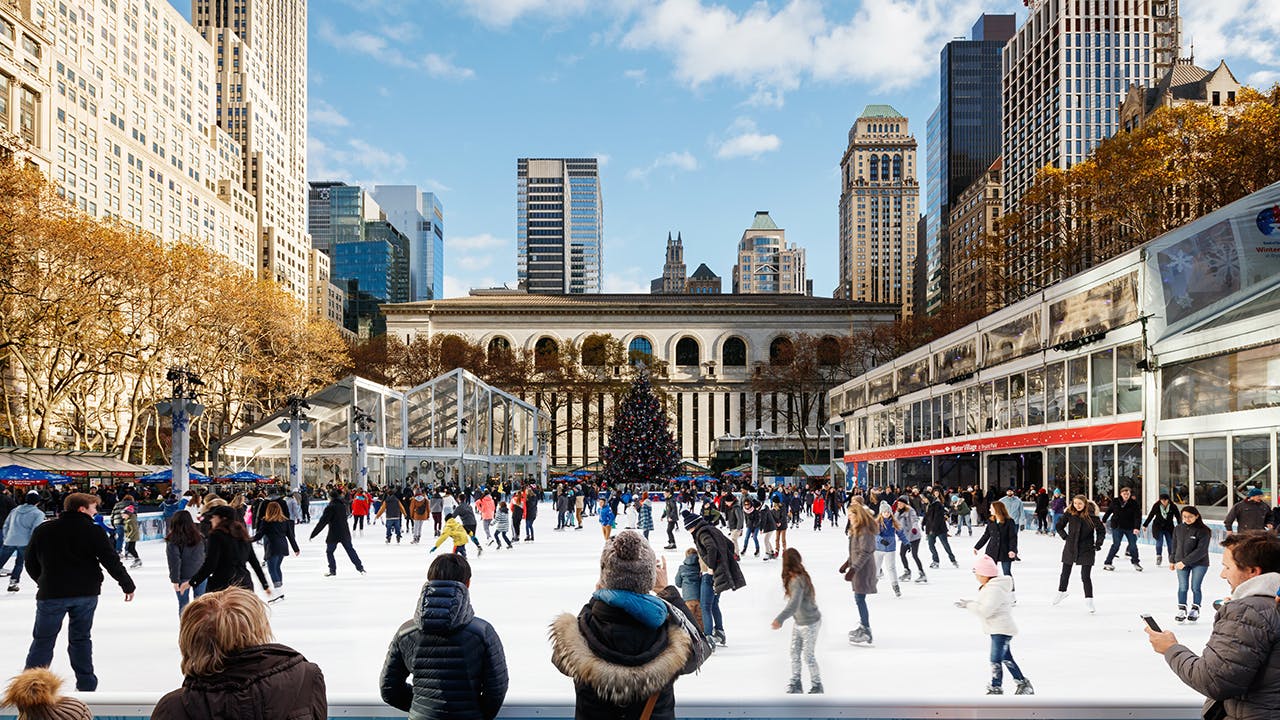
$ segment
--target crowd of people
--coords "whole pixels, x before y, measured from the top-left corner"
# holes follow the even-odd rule
[[[1071,577],[1078,567],[1086,610],[1095,611],[1092,569],[1110,534],[1103,570],[1112,571],[1122,549],[1134,571],[1143,571],[1137,534],[1148,527],[1155,541],[1156,565],[1177,573],[1177,623],[1200,619],[1212,534],[1198,510],[1162,496],[1144,512],[1132,488],[1124,487],[1100,509],[1088,497],[1040,489],[993,498],[974,488],[874,488],[867,491],[787,486],[689,485],[654,491],[642,486],[615,488],[578,481],[544,489],[535,485],[331,487],[289,493],[278,487],[228,495],[196,491],[161,500],[167,565],[178,607],[185,685],[158,703],[155,717],[193,717],[191,697],[216,708],[252,702],[277,703],[289,717],[324,717],[324,682],[320,669],[286,646],[272,644],[263,601],[253,592],[255,578],[270,603],[284,599],[284,558],[299,554],[298,526],[311,524],[312,497],[326,497],[309,537],[325,534],[328,576],[337,574],[335,551],[341,546],[358,574],[367,572],[351,538],[380,531],[388,544],[409,535],[418,544],[429,523],[433,548],[452,551],[433,560],[413,618],[398,630],[388,651],[381,682],[382,699],[415,718],[495,716],[506,694],[507,670],[499,634],[471,611],[468,549],[506,551],[533,541],[539,505],[548,504],[556,514],[554,533],[581,529],[593,516],[603,535],[598,586],[579,613],[560,616],[550,628],[552,663],[574,683],[580,717],[674,717],[674,681],[695,670],[729,640],[720,606],[722,596],[746,587],[742,561],[778,562],[785,602],[771,626],[792,622],[790,693],[804,692],[802,674],[808,672],[810,694],[824,692],[815,646],[822,621],[821,603],[799,550],[788,545],[787,530],[805,524],[844,532],[848,557],[839,569],[850,588],[859,623],[847,635],[851,645],[874,645],[869,599],[885,581],[899,598],[905,583],[929,583],[920,545],[927,539],[929,571],[941,566],[938,545],[953,568],[961,566],[951,543],[966,535],[973,544],[976,595],[953,604],[976,615],[990,640],[988,694],[1002,694],[1006,669],[1016,684],[1015,695],[1035,692],[1012,653],[1019,534],[1030,528],[1062,539],[1061,570],[1054,606],[1067,599]],[[48,494],[26,493],[17,505],[4,493],[0,568],[13,556],[9,590],[17,592],[24,572],[36,583],[36,614],[26,666],[32,674],[49,666],[65,617],[76,690],[96,690],[90,631],[106,570],[130,601],[137,589],[127,570],[139,566],[138,502],[132,491],[102,488],[93,493],[65,493],[53,508]],[[1218,717],[1278,717],[1280,694],[1258,683],[1280,679],[1280,543],[1271,512],[1255,491],[1228,514],[1221,569],[1233,592],[1217,609],[1213,636],[1203,657],[1194,654],[1168,633],[1149,628],[1152,646],[1187,684],[1206,695]],[[691,544],[672,576],[651,545],[655,502],[661,502],[667,549],[677,549],[677,529],[686,530]],[[28,675],[9,696],[56,698],[56,677]]]

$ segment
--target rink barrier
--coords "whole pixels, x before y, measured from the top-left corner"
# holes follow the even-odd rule
[[[703,720],[749,719],[754,720],[1162,720],[1196,720],[1201,717],[1201,705],[1196,702],[1167,700],[1110,702],[1086,699],[1063,700],[1030,696],[963,698],[914,699],[910,701],[884,699],[852,701],[816,696],[801,695],[782,699],[721,699],[677,700],[676,717]],[[142,720],[149,717],[159,697],[120,693],[94,693],[83,697],[98,720]],[[329,698],[329,718],[348,720],[402,717],[406,714],[370,696],[334,695]],[[513,720],[573,720],[574,703],[509,698],[497,717]],[[0,720],[16,720],[11,708],[0,708]]]

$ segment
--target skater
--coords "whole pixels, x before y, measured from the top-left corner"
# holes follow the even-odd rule
[[[776,533],[774,558],[778,557],[778,553],[787,550],[787,537],[786,535],[789,523],[788,510],[785,505],[775,502],[772,516],[775,522]]]
[[[1011,487],[1007,488],[1005,496],[997,501],[1004,504],[1008,512],[1008,516],[1017,528],[1021,529],[1024,517],[1024,501],[1019,497],[1015,488]],[[987,516],[989,520],[993,516],[989,514]]]
[[[23,504],[13,509],[3,521],[3,529],[0,536],[3,540],[3,547],[0,547],[0,566],[4,565],[11,555],[15,557],[13,571],[2,573],[9,575],[8,592],[18,592],[24,563],[24,557],[32,535],[37,527],[45,521],[44,512],[37,507],[40,501],[40,495],[33,491],[27,493]]]
[[[609,541],[617,522],[616,516],[612,508],[605,498],[599,498],[598,520],[601,526],[604,541]]]
[[[1141,527],[1146,528],[1150,526],[1153,540],[1156,547],[1157,565],[1163,565],[1163,549],[1168,549],[1172,562],[1173,554],[1174,532],[1180,521],[1180,513],[1178,507],[1172,503],[1169,493],[1163,491],[1151,508]]]
[[[226,504],[208,510],[205,517],[212,524],[206,545],[205,560],[189,581],[180,585],[178,591],[185,592],[188,588],[206,583],[206,594],[232,587],[241,587],[252,592],[253,582],[246,565],[251,566],[266,594],[270,597],[273,591],[253,549],[250,536],[246,527],[235,510]]]
[[[743,502],[744,524],[746,532],[740,554],[745,554],[749,545],[754,541],[755,548],[754,555],[758,557],[760,553],[760,515],[756,501],[752,499],[748,499]]]
[[[803,564],[800,552],[790,547],[782,555],[782,582],[788,602],[770,626],[777,631],[788,618],[794,619],[791,643],[791,677],[786,691],[793,694],[802,692],[802,663],[808,667],[811,682],[809,694],[823,694],[823,688],[815,651],[816,640],[821,623],[821,614],[817,606],[813,583]],[[821,522],[824,515],[815,508],[815,517]]]
[[[1048,520],[1050,497],[1045,488],[1041,487],[1035,495],[1034,506],[1034,513],[1036,520],[1036,534],[1041,535],[1050,535]]]
[[[483,493],[475,504],[476,509],[480,512],[480,517],[487,542],[492,542],[493,538],[491,527],[495,515],[496,505],[494,497],[488,493]]]
[[[936,570],[939,566],[940,561],[936,545],[939,540],[954,568],[959,566],[949,544],[948,508],[942,500],[941,491],[934,489],[930,495],[928,504],[925,509],[924,518],[924,529],[927,539],[932,561],[929,567]]]
[[[877,519],[877,535],[875,545],[875,562],[878,576],[885,572],[885,565],[888,565],[888,577],[891,581],[891,586],[896,597],[901,597],[901,593],[897,573],[896,564],[897,546],[898,542],[906,542],[906,536],[897,520],[893,515],[891,506],[885,501],[881,501],[879,505],[879,515]]]
[[[291,648],[273,642],[266,604],[250,591],[239,588],[231,588],[220,592],[209,593],[193,601],[181,616],[178,642],[184,679],[181,687],[163,696],[156,704],[150,716],[155,720],[193,720],[214,717],[296,718],[300,720],[319,720],[329,716],[324,678],[319,667]]]
[[[410,500],[409,515],[412,526],[413,538],[410,544],[419,544],[424,525],[433,516],[430,507],[431,501],[422,489],[418,488]]]
[[[353,496],[351,502],[351,514],[353,519],[352,528],[353,532],[359,530],[362,536],[370,509],[370,499],[368,494],[362,490],[358,490]]]
[[[952,494],[951,503],[956,519],[956,536],[960,535],[963,528],[968,528],[969,536],[973,535],[971,513],[971,507],[960,494]]]
[[[727,644],[726,635],[720,608],[721,593],[739,590],[746,585],[745,578],[738,563],[736,549],[725,535],[702,518],[690,512],[685,512],[683,518],[686,530],[692,535],[694,546],[702,563],[707,567],[711,575],[710,583],[704,576],[700,598],[703,614],[703,625],[706,635],[713,638],[722,646]]]
[[[1096,508],[1083,494],[1072,497],[1071,505],[1055,526],[1055,532],[1065,541],[1061,557],[1062,567],[1058,590],[1051,604],[1058,605],[1065,598],[1073,564],[1080,566],[1081,581],[1084,589],[1085,604],[1090,613],[1095,612],[1092,581],[1090,576],[1096,552],[1101,550],[1105,535],[1104,527],[1096,514]]]
[[[756,513],[758,519],[759,531],[763,536],[765,544],[765,553],[764,560],[768,561],[777,557],[773,543],[773,537],[776,532],[776,526],[775,511],[769,502],[762,502]]]
[[[1049,503],[1050,517],[1050,535],[1054,534],[1058,521],[1065,512],[1067,505],[1067,500],[1060,489],[1055,488],[1053,492],[1053,496]]]
[[[335,490],[330,493],[330,499],[310,536],[312,540],[327,527],[326,540],[326,552],[328,571],[324,576],[331,577],[336,575],[335,549],[340,545],[344,548],[350,560],[360,574],[365,574],[365,569],[352,544],[351,533],[346,521],[347,507],[340,491]]]
[[[540,491],[535,485],[530,485],[525,492],[524,514],[525,522],[525,541],[530,542],[534,542],[534,523],[536,519],[539,500],[538,496]]]
[[[471,505],[467,501],[463,500],[456,505],[454,509],[454,516],[460,521],[470,540],[477,548],[477,556],[482,555],[484,549],[476,536],[477,532],[477,520]]]
[[[637,525],[643,536],[647,540],[654,527],[652,515],[652,509],[648,495],[646,493],[641,495],[637,501],[638,505],[637,515],[638,515]]]
[[[439,490],[430,495],[430,509],[433,526],[433,537],[439,537],[442,529],[444,499],[442,494]]]
[[[445,517],[441,534],[430,552],[433,553],[442,545],[445,540],[450,540],[454,544],[453,553],[466,556],[467,545],[471,539],[461,522],[452,513]]]
[[[497,548],[501,549],[504,541],[508,549],[512,549],[513,545],[509,535],[511,524],[511,516],[510,511],[506,502],[499,502],[495,511],[492,528],[493,532],[494,542]]]
[[[658,561],[648,543],[638,533],[625,531],[603,546],[598,589],[577,616],[564,613],[553,622],[550,633],[553,666],[574,681],[576,718],[648,718],[652,720],[675,720],[674,683],[677,677],[697,671],[709,653],[676,588],[668,584],[666,562]]]
[[[987,695],[1002,695],[1003,674],[1006,666],[1017,683],[1015,695],[1031,695],[1035,693],[1030,682],[1023,674],[1012,655],[1010,646],[1017,629],[1012,617],[1013,597],[1013,580],[1006,576],[1001,576],[994,560],[988,555],[979,555],[975,561],[973,570],[980,587],[975,600],[957,600],[955,606],[973,612],[981,619],[984,632],[990,635],[991,642],[989,659],[991,671],[991,681],[987,688]]]
[[[189,581],[203,565],[206,553],[206,541],[189,513],[179,512],[170,520],[168,533],[165,538],[169,577],[177,599],[179,616],[189,602],[193,593],[195,597],[203,596],[208,583],[202,583],[192,586]]]
[[[395,493],[389,492],[384,495],[382,504],[375,516],[375,520],[385,516],[385,543],[390,544],[393,532],[397,543],[401,543],[401,522],[406,513],[405,508],[399,497]]]
[[[862,505],[859,497],[855,495],[847,511],[848,558],[838,569],[851,584],[859,617],[859,626],[849,633],[849,643],[870,645],[873,641],[866,596],[877,593],[876,546],[877,520],[866,507]]]
[[[668,542],[664,549],[670,550],[677,548],[674,533],[679,521],[679,510],[678,503],[674,495],[671,491],[667,491],[665,496],[664,507],[661,518],[667,521],[666,529]]]
[[[1180,623],[1187,619],[1193,622],[1199,620],[1202,597],[1202,582],[1209,568],[1209,551],[1212,535],[1196,507],[1188,505],[1181,509],[1182,522],[1173,529],[1173,540],[1170,544],[1170,570],[1177,572],[1178,584],[1177,596],[1178,608],[1175,620]],[[1189,610],[1187,604],[1188,587],[1192,595],[1192,603]]]
[[[730,539],[735,548],[745,526],[745,516],[736,496],[729,492],[722,498],[722,514],[725,519]]]
[[[1005,575],[1011,576],[1012,563],[1017,558],[1018,542],[1018,526],[1009,515],[1006,502],[997,502],[990,505],[990,515],[983,534],[974,547],[975,553],[984,547],[987,555],[1000,565]]]
[[[913,579],[908,558],[908,552],[914,559],[918,573],[914,582],[919,583],[927,583],[927,579],[922,562],[919,557],[919,547],[922,537],[919,518],[908,497],[904,495],[899,497],[895,504],[896,511],[895,516],[904,533],[905,539],[900,548],[900,557],[904,571],[899,579],[904,581]]]
[[[1234,526],[1238,524],[1238,531],[1244,531],[1270,529],[1266,527],[1271,513],[1265,499],[1264,490],[1253,486],[1246,493],[1244,500],[1235,502],[1227,514],[1223,522],[1224,527],[1228,533],[1233,532]]]
[[[137,543],[141,538],[139,523],[135,506],[131,504],[124,508],[122,518],[125,543],[124,554],[125,558],[133,558],[130,569],[135,569],[142,567],[142,562],[137,550]]]
[[[284,598],[283,585],[282,563],[291,547],[295,556],[300,555],[300,549],[296,541],[293,524],[286,518],[278,505],[270,502],[266,507],[263,519],[252,541],[264,540],[264,557],[269,575],[276,593],[269,602],[274,603]]]
[[[508,670],[502,642],[491,624],[475,616],[469,597],[472,570],[463,555],[444,555],[432,561],[413,617],[399,628],[387,651],[380,682],[380,696],[385,703],[406,712],[411,720],[435,720],[445,718],[472,718],[494,720],[502,706],[508,689]]]
[[[1127,486],[1121,488],[1119,496],[1111,501],[1102,519],[1104,525],[1110,520],[1112,544],[1105,561],[1103,570],[1114,571],[1113,562],[1119,550],[1122,539],[1127,541],[1126,553],[1130,558],[1135,571],[1142,571],[1136,534],[1141,524],[1141,510],[1137,499],[1132,497],[1132,489]]]
[[[708,572],[698,556],[695,548],[690,548],[686,550],[685,556],[673,579],[673,585],[679,589],[682,598],[695,619],[702,616],[700,600],[703,574]]]
[[[523,489],[517,488],[512,494],[511,500],[512,526],[514,538],[514,542],[519,542],[521,538],[522,523],[524,515],[524,507],[525,497]]]

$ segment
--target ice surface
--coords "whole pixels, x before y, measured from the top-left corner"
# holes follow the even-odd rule
[[[1142,546],[1146,572],[1136,573],[1123,561],[1113,573],[1094,567],[1097,615],[1084,609],[1077,569],[1067,599],[1058,607],[1049,605],[1057,583],[1061,542],[1025,531],[1019,537],[1024,561],[1014,564],[1018,604],[1013,613],[1020,630],[1012,652],[1040,695],[1076,699],[1098,687],[1115,692],[1114,678],[1122,677],[1125,700],[1199,700],[1149,647],[1139,614],[1146,612],[1198,652],[1212,627],[1212,599],[1227,594],[1217,554],[1204,585],[1206,613],[1198,624],[1175,624],[1176,575],[1155,565],[1151,546]],[[903,597],[895,600],[886,579],[869,601],[875,648],[850,647],[846,636],[858,620],[850,589],[835,570],[846,555],[846,542],[837,527],[815,532],[809,519],[787,534],[812,574],[823,619],[817,656],[828,695],[866,698],[975,697],[984,693],[988,675],[988,641],[975,616],[952,605],[957,598],[973,597],[977,586],[969,569],[976,537],[951,538],[961,566],[928,571],[929,584],[903,583]],[[383,526],[372,526],[354,540],[369,573],[361,577],[338,548],[338,576],[326,579],[323,537],[306,542],[311,526],[299,526],[302,555],[284,561],[286,599],[272,606],[272,624],[278,641],[296,648],[323,668],[330,693],[376,696],[381,665],[389,640],[412,612],[430,560],[429,528],[420,545],[383,543]],[[585,529],[554,532],[554,514],[544,511],[537,520],[537,541],[499,552],[490,547],[477,559],[471,546],[475,613],[495,625],[507,652],[513,700],[564,700],[572,697],[572,684],[550,665],[546,628],[558,612],[577,613],[594,588],[602,539],[595,518],[584,518]],[[165,568],[162,542],[139,543],[145,566],[131,572],[139,588],[134,602],[125,603],[117,585],[108,577],[93,628],[95,661],[102,691],[159,693],[179,686],[176,603]],[[698,674],[677,681],[677,698],[775,697],[782,694],[789,672],[789,624],[774,632],[769,623],[784,604],[779,561],[765,562],[748,554],[742,559],[748,587],[721,597],[729,646],[719,649]],[[22,669],[34,616],[34,583],[26,579],[20,593],[0,593],[0,673],[7,677]],[[665,531],[653,531],[650,542],[666,557],[672,576],[691,540],[687,532],[676,530],[680,550],[664,551]],[[52,669],[71,679],[63,631]],[[928,568],[927,545],[922,542],[921,557]]]

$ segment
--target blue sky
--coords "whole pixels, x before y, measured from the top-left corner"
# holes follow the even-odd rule
[[[517,157],[597,156],[601,159],[605,215],[604,290],[647,292],[649,279],[660,275],[667,232],[682,231],[689,272],[704,261],[729,284],[737,241],[757,210],[768,210],[790,240],[804,246],[816,295],[829,296],[836,284],[838,168],[850,125],[867,103],[890,103],[909,118],[924,162],[924,124],[937,101],[937,53],[949,38],[965,35],[981,11],[1026,13],[1020,0],[800,0],[718,4],[694,0],[312,0],[309,21],[309,178],[360,183],[413,183],[440,194],[446,213],[445,296],[515,281],[515,177]],[[1212,66],[1225,56],[1240,80],[1268,84],[1280,78],[1280,16],[1271,0],[1183,0],[1184,39],[1194,40],[1198,64]]]

